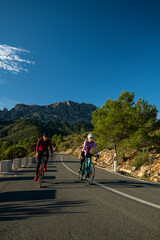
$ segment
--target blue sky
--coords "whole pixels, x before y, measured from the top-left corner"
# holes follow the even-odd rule
[[[160,6],[160,0],[66,0],[0,0],[0,109],[6,108],[11,109],[16,103],[45,105],[68,100],[79,102],[91,103],[99,107],[103,105],[108,98],[117,99],[122,90],[135,92],[135,101],[140,97],[155,105],[159,111],[160,109],[160,16],[159,12]]]

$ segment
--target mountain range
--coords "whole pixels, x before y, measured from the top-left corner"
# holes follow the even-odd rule
[[[21,119],[29,119],[40,120],[41,122],[46,124],[46,123],[51,121],[56,122],[64,121],[65,122],[71,126],[77,123],[89,123],[91,122],[92,112],[96,110],[98,108],[97,107],[91,104],[82,103],[78,103],[71,101],[63,101],[65,102],[60,102],[42,106],[36,105],[17,104],[15,107],[10,110],[4,109],[5,110],[0,110],[0,120],[3,121],[13,121]]]

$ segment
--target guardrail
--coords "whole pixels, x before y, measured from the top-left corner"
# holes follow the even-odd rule
[[[30,157],[26,158],[17,159],[9,160],[1,160],[0,163],[0,172],[10,172],[10,171],[19,169],[25,167],[29,166],[33,163],[35,162],[35,157]]]

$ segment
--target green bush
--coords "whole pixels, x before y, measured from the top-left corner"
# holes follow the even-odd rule
[[[27,151],[24,147],[16,146],[11,146],[13,147],[9,147],[1,156],[1,160],[3,157],[3,160],[7,159],[11,159],[18,158],[26,157],[27,153]]]
[[[149,153],[147,149],[146,151],[144,150],[141,152],[139,152],[136,154],[135,161],[130,164],[130,166],[134,166],[138,168],[139,168],[148,161],[149,157]]]
[[[52,137],[51,141],[54,148],[55,146],[56,148],[56,144],[58,136],[57,134],[54,134]]]
[[[10,142],[6,141],[2,143],[0,150],[1,153],[5,151],[11,146]]]
[[[36,136],[32,136],[29,140],[30,143],[36,143],[37,141],[37,137]]]
[[[66,142],[61,142],[58,147],[58,151],[67,151],[69,149],[70,145]]]

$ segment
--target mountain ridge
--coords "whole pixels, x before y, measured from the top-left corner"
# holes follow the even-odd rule
[[[91,104],[72,102],[74,101],[67,101],[61,102],[57,102],[52,104],[46,105],[39,105],[31,104],[33,105],[21,104],[16,104],[11,110],[3,109],[5,110],[0,110],[0,120],[10,121],[12,120],[25,119],[30,118],[39,120],[43,122],[44,123],[51,121],[57,122],[62,121],[66,121],[69,125],[73,125],[73,124],[82,122],[89,123],[91,122],[92,114],[92,112],[96,110],[97,108],[95,105]]]

